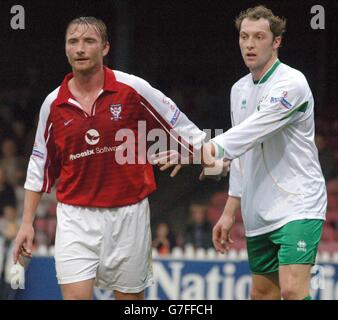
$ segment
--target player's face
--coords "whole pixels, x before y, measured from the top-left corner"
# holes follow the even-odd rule
[[[252,20],[245,18],[242,22],[239,37],[239,43],[241,51],[242,56],[247,67],[252,71],[263,70],[264,68],[271,59],[275,59],[277,56],[277,50],[280,45],[281,39],[279,36],[274,38],[273,34],[270,29],[269,20],[261,18],[258,20]]]
[[[103,57],[108,54],[109,48],[109,43],[103,44],[102,40],[100,36],[93,26],[80,25],[74,24],[69,27],[66,34],[66,40],[65,49],[68,60],[73,69],[74,72],[79,72],[86,73],[96,69],[102,67],[103,63]]]

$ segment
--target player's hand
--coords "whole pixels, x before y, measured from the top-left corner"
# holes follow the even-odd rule
[[[180,170],[181,170],[184,165],[188,165],[191,161],[190,158],[186,157],[182,157],[180,153],[175,150],[170,150],[166,151],[160,152],[159,153],[152,155],[151,159],[153,163],[153,164],[158,165],[158,166],[161,171],[164,171],[172,167],[174,167],[170,175],[170,177],[175,177]]]
[[[213,167],[207,167],[203,168],[199,177],[199,180],[202,181],[206,179],[206,178],[211,179],[218,181],[220,181],[222,177],[226,177],[230,169],[230,165],[231,161],[226,159],[222,159],[218,160],[215,160],[214,165]]]
[[[235,222],[235,217],[229,215],[223,214],[218,221],[214,227],[213,230],[212,238],[214,246],[217,252],[223,253],[223,254],[230,249],[230,245],[234,243],[230,236],[230,231],[232,227]]]
[[[16,264],[19,259],[20,254],[21,255],[25,257],[32,258],[32,253],[34,234],[34,229],[31,223],[22,223],[15,240],[15,245],[13,253],[13,259]]]

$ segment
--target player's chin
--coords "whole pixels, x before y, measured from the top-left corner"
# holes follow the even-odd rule
[[[84,65],[74,64],[72,67],[74,71],[79,72],[84,72],[84,73],[89,71],[93,68],[89,65]]]
[[[257,65],[257,61],[254,61],[250,59],[244,59],[244,62],[247,68],[251,69],[255,69],[255,68]]]

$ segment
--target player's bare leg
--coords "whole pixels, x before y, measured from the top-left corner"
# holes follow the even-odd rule
[[[144,291],[137,293],[125,293],[117,291],[114,291],[115,300],[144,300]]]
[[[94,279],[91,279],[83,281],[67,284],[62,284],[61,287],[63,298],[65,300],[92,300],[93,298]]]
[[[280,265],[279,272],[281,291],[282,298],[286,300],[301,300],[305,298],[310,296],[310,289],[311,265],[301,264],[295,264],[291,265]]]
[[[251,300],[280,300],[281,297],[278,272],[274,272],[269,274],[261,275],[257,275],[255,273],[252,277],[252,281]]]

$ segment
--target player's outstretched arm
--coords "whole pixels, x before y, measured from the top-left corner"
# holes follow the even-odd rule
[[[184,158],[184,160],[182,156],[178,151],[174,150],[168,150],[166,151],[160,152],[156,154],[152,155],[151,159],[153,164],[158,166],[161,171],[164,171],[170,168],[174,167],[170,175],[170,177],[175,177],[180,170],[182,169],[183,165],[187,165],[193,161],[189,158]]]
[[[200,150],[196,151],[194,155],[190,155],[189,157],[183,157],[178,151],[174,150],[163,151],[153,155],[152,158],[153,164],[158,165],[161,171],[164,171],[170,168],[174,167],[174,168],[170,175],[171,177],[175,177],[182,167],[189,164],[201,164],[204,168],[201,173],[199,179],[204,180],[205,178],[209,178],[217,180],[220,180],[222,176],[226,176],[229,170],[230,162],[226,159],[217,159],[216,151],[214,144],[209,142],[204,144]]]

